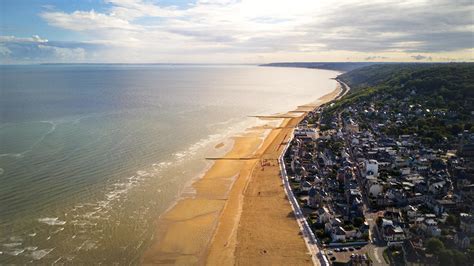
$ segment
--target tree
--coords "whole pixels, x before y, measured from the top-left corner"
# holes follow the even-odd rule
[[[452,257],[453,255],[451,251],[452,250],[442,250],[436,255],[438,256],[438,260],[440,265],[451,266],[451,265],[454,266],[454,261]]]
[[[426,241],[425,246],[427,250],[428,253],[433,254],[438,254],[440,251],[445,249],[443,242],[436,238],[430,238],[430,239]]]
[[[353,223],[355,227],[359,227],[364,223],[364,219],[361,217],[356,217],[355,219],[354,217],[354,221]]]
[[[463,253],[457,250],[447,249],[443,250],[442,250],[437,254],[438,258],[439,264],[445,266],[459,266],[470,265],[468,261],[468,257]]]
[[[455,265],[469,265],[467,256],[463,253],[458,250],[452,250],[453,260],[454,258]]]
[[[464,126],[459,124],[453,124],[450,128],[450,133],[454,135],[456,135],[462,132]]]
[[[458,220],[456,216],[452,214],[450,214],[446,219],[446,223],[449,225],[453,226],[457,226],[458,224]]]
[[[378,217],[376,221],[377,226],[380,227],[381,227],[383,220],[383,218],[382,217]]]
[[[315,231],[316,235],[319,239],[324,238],[326,236],[324,231],[323,229],[319,229]]]

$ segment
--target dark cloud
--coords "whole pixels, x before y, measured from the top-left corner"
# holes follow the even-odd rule
[[[329,49],[336,50],[343,50],[363,52],[378,51],[427,52],[435,52],[454,51],[473,48],[474,40],[472,28],[474,11],[474,1],[430,1],[423,4],[411,5],[401,2],[394,2],[383,4],[376,4],[368,3],[345,5],[324,17],[317,23],[312,24],[309,29],[309,36],[313,36],[312,41],[326,44]]]
[[[364,59],[367,61],[368,61],[380,59],[386,59],[389,57],[381,56],[369,56]]]
[[[416,56],[412,56],[410,57],[416,60],[426,60],[431,61],[432,59],[432,57],[431,56],[415,55]]]

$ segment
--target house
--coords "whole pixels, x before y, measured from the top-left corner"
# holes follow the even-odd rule
[[[430,218],[424,220],[420,227],[427,235],[432,236],[440,236],[441,234],[441,229],[439,229],[438,224],[434,219]]]
[[[375,160],[371,159],[373,160],[368,160],[364,161],[363,169],[363,173],[364,177],[370,176],[374,176],[377,177],[378,175],[378,164],[377,160]]]
[[[460,218],[460,227],[462,231],[468,234],[470,234],[474,233],[474,218],[471,214],[461,213]]]
[[[445,186],[447,181],[443,180],[442,181],[436,182],[429,185],[428,190],[430,192],[435,195],[443,193],[446,189]]]
[[[306,181],[301,180],[303,181],[301,182],[300,183],[300,190],[303,192],[309,192],[312,187],[312,184],[310,182]]]
[[[368,190],[368,196],[371,198],[375,198],[379,196],[383,191],[383,187],[382,184],[375,179],[376,180],[372,180],[368,181],[368,186],[367,192]]]
[[[319,208],[316,213],[318,214],[317,222],[323,224],[329,222],[332,217],[332,216],[327,208],[328,207],[321,207],[323,208]]]
[[[427,201],[429,197],[428,196],[418,192],[413,194],[412,194],[408,196],[408,202],[409,204],[413,204],[425,202]]]
[[[330,220],[329,221],[325,223],[325,232],[328,233],[332,232],[332,229],[343,225],[342,221],[338,218],[330,218]]]
[[[309,138],[313,140],[317,138],[318,135],[315,129],[309,128],[297,128],[294,133],[295,137],[304,138]]]
[[[401,173],[403,176],[408,175],[411,173],[411,169],[409,167],[405,167],[405,168],[400,169]]]
[[[346,231],[341,227],[343,226],[340,226],[333,228],[331,232],[331,236],[332,242],[342,242],[346,240]]]
[[[312,208],[316,208],[318,206],[319,202],[318,202],[316,197],[318,193],[316,187],[313,186],[308,192],[308,203],[307,201],[308,206]]]
[[[433,209],[436,214],[439,215],[446,211],[451,211],[456,208],[456,204],[453,200],[449,199],[444,199],[440,200],[436,200],[435,204]]]
[[[467,249],[470,245],[470,239],[467,234],[466,234],[463,232],[457,232],[454,237],[454,241],[457,247],[461,249]]]
[[[383,229],[383,236],[385,241],[390,242],[397,242],[402,241],[406,239],[403,229],[399,226],[388,226]]]
[[[381,231],[383,239],[388,242],[395,242],[402,241],[406,239],[403,229],[399,226],[394,224],[392,220],[384,219],[382,219],[382,226],[381,224],[382,229]]]
[[[420,216],[420,213],[419,213],[417,208],[411,205],[409,205],[405,207],[405,209],[406,213],[409,220],[409,221],[413,221],[418,217]]]
[[[354,134],[359,132],[359,125],[351,119],[349,119],[346,123],[346,129],[345,127],[346,131],[347,131]]]
[[[388,220],[394,221],[396,223],[403,223],[403,218],[401,213],[399,209],[395,208],[387,208],[384,214],[384,218]]]

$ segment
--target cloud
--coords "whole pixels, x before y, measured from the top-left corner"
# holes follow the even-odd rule
[[[313,40],[325,43],[329,49],[338,50],[347,50],[364,52],[377,51],[422,52],[431,52],[454,51],[464,49],[469,49],[473,47],[473,34],[472,17],[474,10],[473,1],[457,1],[455,5],[450,1],[437,1],[414,1],[410,2],[402,1],[397,1],[349,3],[343,3],[327,13],[322,21],[312,24],[307,30],[311,32],[316,36]],[[343,16],[340,10],[347,10]]]
[[[41,17],[45,19],[48,23],[54,26],[70,30],[77,31],[86,31],[88,30],[93,31],[113,29],[130,30],[135,30],[139,28],[138,26],[130,24],[128,21],[115,16],[101,13],[98,13],[93,10],[89,11],[76,11],[71,13],[57,12],[45,12],[41,13]]]
[[[51,53],[54,58],[58,60],[67,62],[76,61],[82,61],[85,59],[86,53],[84,49],[82,48],[64,48],[52,46],[38,45],[38,49],[43,51],[49,55]]]
[[[410,57],[416,60],[425,60],[432,61],[432,57],[431,56],[415,55],[416,56],[412,56]]]
[[[80,33],[87,41],[80,44],[85,51],[87,60],[90,48],[86,44],[103,46],[110,48],[101,50],[102,57],[117,61],[130,60],[158,62],[162,60],[191,61],[201,58],[209,59],[213,57],[225,62],[247,58],[278,58],[285,56],[291,61],[293,57],[312,58],[321,58],[329,60],[351,58],[370,60],[406,59],[417,60],[411,55],[420,53],[430,56],[439,53],[446,57],[458,57],[473,49],[473,33],[472,16],[474,12],[474,3],[470,1],[459,1],[437,0],[433,1],[415,0],[403,1],[387,0],[367,1],[347,0],[334,1],[320,0],[301,0],[297,2],[289,0],[242,0],[201,0],[182,6],[164,5],[158,1],[134,0],[104,0],[105,6],[98,11],[91,10],[62,11],[52,7],[46,9],[39,15],[51,26]],[[56,47],[72,49],[57,43]],[[123,53],[131,56],[123,58]]]
[[[365,57],[366,62],[367,61],[376,60],[384,59],[388,59],[388,57],[384,56],[367,56],[369,57]]]
[[[9,43],[13,42],[20,43],[47,43],[48,41],[47,39],[43,39],[37,35],[33,35],[32,37],[23,38],[19,38],[14,36],[1,36],[0,34],[0,43]]]
[[[28,38],[20,38],[13,36],[0,36],[0,60],[4,63],[30,63],[53,62],[81,62],[87,59],[87,50],[94,51],[101,45],[76,42],[52,42],[42,38],[37,35],[33,36]]]

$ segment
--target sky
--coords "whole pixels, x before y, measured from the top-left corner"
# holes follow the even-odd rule
[[[370,0],[197,0],[193,1],[177,0],[0,0],[0,64],[59,63],[250,63],[327,61],[331,62],[350,61],[431,62],[474,61],[474,0]]]

